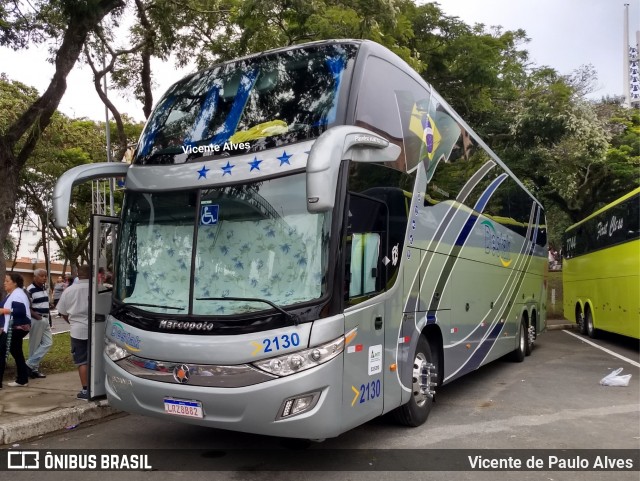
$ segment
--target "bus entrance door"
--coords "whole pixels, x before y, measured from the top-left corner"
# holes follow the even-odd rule
[[[117,231],[119,224],[119,218],[95,215],[91,219],[91,275],[89,279],[89,312],[88,337],[89,345],[88,386],[89,400],[106,396],[104,362],[103,357],[106,321],[112,302],[112,281],[109,275],[112,270],[114,259]]]
[[[386,282],[386,263],[383,256],[387,249],[388,210],[385,203],[373,198],[350,192],[348,202],[348,220],[345,271],[345,330],[346,336],[343,396],[343,419],[346,424],[356,426],[383,413],[383,398],[385,327],[384,322],[385,304],[381,294],[384,290]]]

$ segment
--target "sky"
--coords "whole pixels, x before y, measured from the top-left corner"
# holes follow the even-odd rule
[[[606,95],[621,95],[623,91],[623,48],[624,4],[629,3],[629,31],[630,43],[636,44],[636,31],[640,30],[640,0],[437,0],[445,14],[459,17],[468,24],[482,23],[488,26],[499,25],[506,30],[524,29],[531,41],[523,48],[529,51],[531,61],[540,66],[550,66],[563,75],[569,74],[584,64],[594,65],[598,75],[597,88],[590,97],[598,99]]]
[[[468,24],[482,23],[488,26],[500,25],[506,30],[524,29],[531,40],[524,48],[529,51],[531,61],[540,66],[544,65],[552,67],[562,74],[569,74],[582,65],[593,64],[598,74],[597,90],[590,96],[597,99],[606,95],[621,95],[623,89],[622,64],[624,4],[629,3],[629,26],[631,43],[636,44],[635,32],[640,30],[640,0],[438,0],[445,14],[458,17]],[[17,80],[35,87],[42,93],[47,87],[54,72],[53,65],[47,62],[47,46],[16,52],[0,47],[0,72],[5,72],[10,79]],[[105,109],[93,87],[91,70],[79,63],[68,76],[68,89],[58,109],[73,118],[86,117],[95,120],[105,120]],[[176,69],[171,62],[163,63],[157,61],[152,64],[156,82],[153,92],[155,102],[175,82],[190,73],[191,69]],[[141,104],[131,96],[111,91],[109,96],[121,113],[125,113],[137,120],[144,120]]]

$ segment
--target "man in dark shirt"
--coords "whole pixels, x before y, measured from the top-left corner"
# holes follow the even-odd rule
[[[45,269],[35,269],[33,283],[26,288],[29,295],[31,302],[32,311],[41,316],[41,319],[37,319],[38,315],[32,315],[31,325],[31,329],[29,333],[29,357],[26,362],[29,372],[30,378],[43,378],[47,376],[39,371],[39,366],[42,359],[50,349],[53,343],[50,320],[49,305],[49,296],[46,288],[47,272]]]

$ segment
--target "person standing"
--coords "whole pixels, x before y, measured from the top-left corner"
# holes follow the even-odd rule
[[[66,321],[70,324],[71,348],[71,352],[74,362],[78,368],[79,377],[81,381],[82,389],[77,395],[78,399],[88,399],[88,368],[87,364],[88,360],[88,307],[90,267],[87,265],[83,265],[78,268],[78,279],[71,285],[65,289],[58,303],[58,311]]]
[[[23,340],[29,332],[31,321],[29,300],[24,290],[24,281],[22,276],[17,273],[11,272],[6,274],[4,282],[4,288],[8,295],[1,304],[0,313],[0,390],[2,386],[2,381],[5,369],[8,349],[15,361],[17,370],[17,380],[6,384],[11,387],[28,387],[28,370],[22,348]]]
[[[57,279],[57,281],[54,286],[53,291],[53,305],[54,309],[56,307],[58,302],[65,287],[65,284],[63,279],[61,275]]]
[[[45,374],[39,371],[39,366],[41,361],[53,345],[49,307],[49,299],[46,286],[47,276],[47,271],[44,269],[35,269],[33,283],[27,287],[27,292],[30,297],[33,311],[30,335],[29,336],[29,357],[26,362],[29,372],[29,376],[34,379],[39,378],[46,378]]]

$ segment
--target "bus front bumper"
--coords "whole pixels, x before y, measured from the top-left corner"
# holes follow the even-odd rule
[[[343,432],[341,417],[343,358],[342,354],[324,364],[296,374],[248,386],[229,388],[194,386],[187,384],[161,382],[137,377],[126,371],[109,359],[105,358],[106,390],[109,403],[112,407],[128,412],[176,421],[222,429],[274,436],[309,439],[323,439],[337,436]],[[312,408],[299,414],[282,417],[283,408],[287,400],[313,394],[317,394]],[[182,414],[170,414],[166,412],[166,400],[170,403],[201,407],[201,417],[189,417]]]

